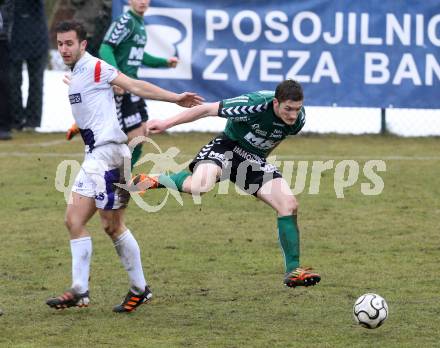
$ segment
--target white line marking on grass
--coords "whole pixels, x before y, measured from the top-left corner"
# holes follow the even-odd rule
[[[362,155],[362,156],[357,155],[351,156],[347,155],[343,156],[328,156],[300,155],[296,156],[280,155],[273,155],[278,160],[342,160],[346,159],[357,160],[384,160],[407,161],[440,161],[440,156],[382,156],[378,155],[366,156]],[[84,157],[84,153],[67,153],[25,152],[0,152],[0,157]],[[176,155],[176,158],[181,158],[185,159],[194,157],[194,155],[184,154]]]
[[[351,155],[339,156],[330,156],[308,155],[300,155],[296,156],[284,155],[272,155],[267,157],[269,158],[274,157],[278,160],[385,160],[408,161],[440,161],[440,156],[385,156],[373,155],[371,156],[357,155],[349,156]],[[193,155],[182,154],[175,157],[187,158],[188,157],[192,158],[196,156]]]
[[[0,157],[84,157],[84,153],[72,153],[68,154],[64,153],[44,153],[24,152],[0,152]]]
[[[63,144],[67,143],[67,140],[65,139],[61,139],[59,140],[55,140],[46,142],[36,143],[22,144],[19,146],[32,147],[47,147],[55,145]]]
[[[308,155],[301,156],[301,155],[296,156],[280,155],[273,155],[279,160],[340,160],[386,160],[409,161],[415,161],[413,160],[422,161],[436,161],[440,160],[440,156],[388,156],[374,155],[368,156],[360,155],[362,156],[356,155],[352,156],[348,155],[340,156],[330,156]]]

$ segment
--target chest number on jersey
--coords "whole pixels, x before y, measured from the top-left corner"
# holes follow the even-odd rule
[[[129,58],[131,60],[142,60],[144,52],[144,48],[142,47],[132,47],[130,51]]]
[[[244,138],[252,145],[258,148],[263,149],[269,149],[275,146],[276,143],[272,140],[267,139],[259,137],[258,137],[251,132],[248,132]]]

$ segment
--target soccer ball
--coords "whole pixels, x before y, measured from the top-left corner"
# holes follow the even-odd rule
[[[388,306],[384,298],[376,294],[372,293],[366,293],[358,298],[355,303],[353,309],[353,313],[356,323],[366,328],[373,329],[381,326],[388,316]]]

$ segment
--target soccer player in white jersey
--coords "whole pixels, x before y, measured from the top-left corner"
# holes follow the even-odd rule
[[[86,152],[84,161],[72,189],[72,199],[67,206],[65,222],[70,234],[70,243],[72,258],[72,286],[63,295],[46,300],[49,306],[57,309],[89,306],[89,275],[92,250],[92,242],[85,225],[98,209],[103,228],[113,242],[117,253],[128,274],[130,281],[130,288],[127,295],[120,305],[113,307],[114,312],[130,312],[151,299],[152,295],[144,276],[138,243],[124,222],[124,209],[128,202],[128,192],[115,188],[115,184],[123,183],[124,158],[130,159],[131,154],[126,143],[127,137],[120,127],[117,118],[112,85],[118,86],[144,98],[174,102],[182,106],[188,107],[200,104],[203,99],[195,93],[176,94],[149,83],[132,79],[119,72],[112,66],[86,52],[86,32],[80,23],[73,21],[65,21],[58,24],[56,28],[58,50],[65,64],[70,67],[72,74],[69,85],[69,98],[74,116],[85,144]]]

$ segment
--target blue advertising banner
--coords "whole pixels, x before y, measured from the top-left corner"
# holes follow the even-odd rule
[[[159,57],[177,56],[181,63],[174,69],[140,67],[138,76],[173,91],[197,91],[210,102],[252,91],[274,89],[278,83],[287,78],[295,79],[303,84],[307,105],[328,106],[419,108],[440,108],[440,0],[419,1],[413,0],[400,1],[384,0],[361,1],[343,0],[337,1],[323,0],[291,1],[227,0],[194,1],[188,0],[153,0],[145,16],[147,36],[146,52]],[[126,0],[113,0],[113,18],[117,17],[129,8]]]

